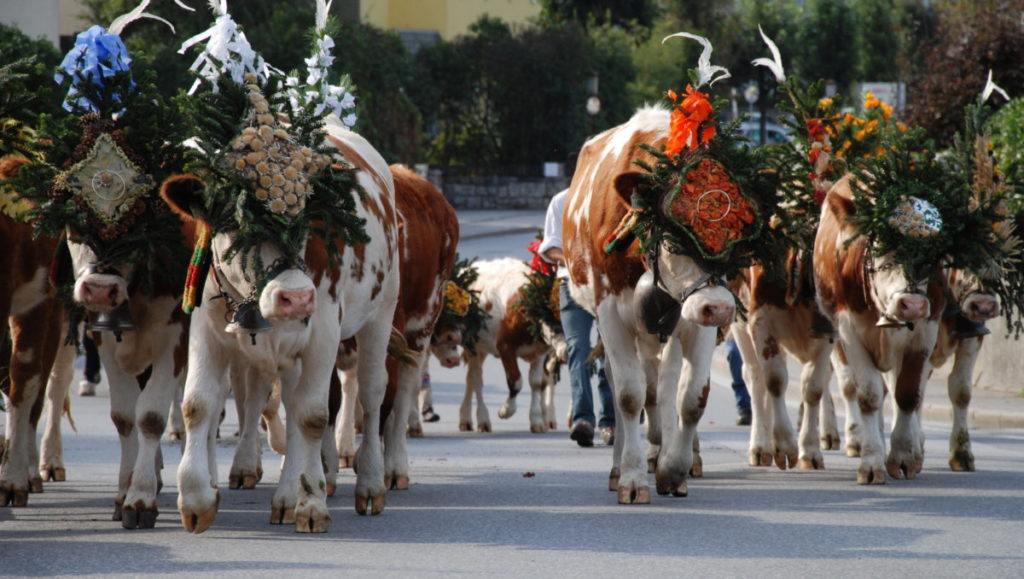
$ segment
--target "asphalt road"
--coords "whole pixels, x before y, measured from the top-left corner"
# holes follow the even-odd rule
[[[735,426],[728,376],[716,373],[700,434],[705,477],[690,481],[688,498],[653,496],[650,505],[620,506],[606,485],[612,449],[599,445],[585,450],[570,442],[566,428],[543,434],[529,434],[526,399],[508,422],[495,416],[504,396],[500,364],[490,359],[485,366],[486,398],[495,432],[487,434],[457,432],[457,413],[465,370],[432,368],[435,403],[441,422],[425,424],[426,437],[409,441],[412,487],[389,493],[386,511],[378,517],[360,517],[353,508],[351,471],[340,476],[337,495],[328,501],[333,521],[327,535],[297,535],[290,527],[267,524],[279,457],[264,450],[265,477],[255,490],[229,490],[224,479],[219,515],[211,529],[198,536],[183,531],[176,510],[175,470],[181,455],[177,443],[163,443],[165,487],[158,500],[161,513],[155,529],[127,531],[111,519],[119,453],[104,384],[95,398],[72,398],[78,434],[65,427],[67,482],[47,484],[43,494],[31,496],[27,508],[0,508],[0,576],[109,576],[272,577],[289,576],[410,577],[491,576],[514,577],[804,577],[808,576],[1019,577],[1024,556],[1024,430],[975,430],[973,437],[978,473],[952,473],[946,465],[948,426],[925,421],[927,439],[924,471],[917,479],[867,487],[855,485],[856,461],[834,451],[825,453],[827,471],[805,472],[746,467],[747,428]],[[532,233],[484,237],[465,243],[461,253],[484,258],[523,253]],[[237,420],[229,410],[218,452],[219,475],[225,479],[232,457]],[[563,377],[555,400],[561,417],[568,406],[568,381]]]

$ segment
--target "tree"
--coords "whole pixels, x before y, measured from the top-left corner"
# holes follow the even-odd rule
[[[541,0],[542,7],[541,20],[546,23],[556,25],[574,22],[585,26],[596,25],[614,25],[628,27],[636,26],[647,29],[651,27],[658,13],[657,3],[652,0]]]
[[[61,60],[61,56],[48,40],[40,39],[32,39],[19,30],[0,23],[0,66],[13,65],[8,72],[15,75],[4,78],[3,94],[8,95],[33,95],[31,102],[26,106],[20,106],[10,112],[12,116],[17,115],[17,120],[31,124],[38,113],[54,113],[59,111],[65,95],[59,92],[59,86],[53,80],[53,72]]]
[[[902,53],[902,45],[899,24],[895,19],[898,15],[892,0],[853,0],[851,5],[854,14],[857,39],[857,78],[864,81],[879,82],[894,82],[899,80],[900,76],[899,64]]]

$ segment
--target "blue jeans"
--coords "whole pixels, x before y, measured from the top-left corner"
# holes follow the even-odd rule
[[[568,368],[571,388],[572,414],[571,422],[586,421],[592,425],[596,423],[599,428],[615,426],[615,415],[613,394],[604,371],[604,355],[596,361],[600,404],[600,418],[595,422],[591,375],[586,363],[591,351],[590,336],[594,321],[593,316],[572,299],[567,282],[563,280],[560,285],[560,308],[561,320],[568,349]]]
[[[743,362],[741,354],[734,339],[730,337],[726,342],[727,356],[727,360],[729,364],[732,381],[731,385],[734,393],[737,409],[750,409],[751,405],[750,397],[743,378],[742,371],[742,366]]]

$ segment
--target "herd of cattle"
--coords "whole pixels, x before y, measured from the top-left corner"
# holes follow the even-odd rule
[[[78,231],[67,234],[74,279],[72,300],[95,318],[127,307],[135,324],[133,330],[92,331],[109,382],[112,420],[120,438],[122,456],[113,516],[126,528],[153,528],[161,479],[160,444],[176,394],[183,389],[184,454],[177,472],[178,506],[184,529],[199,534],[214,522],[221,493],[213,445],[229,391],[239,404],[240,438],[227,482],[231,488],[251,488],[262,478],[260,420],[285,459],[271,506],[271,523],[293,525],[298,532],[326,532],[331,521],[325,498],[335,492],[338,466],[356,469],[355,508],[359,514],[383,512],[388,491],[410,487],[406,437],[422,433],[417,395],[430,353],[447,366],[467,363],[466,395],[459,412],[459,429],[490,432],[490,415],[482,400],[482,363],[488,354],[502,360],[509,394],[498,416],[511,417],[523,385],[518,360],[529,362],[531,432],[555,429],[552,361],[564,356],[564,338],[551,328],[538,340],[517,305],[530,267],[515,258],[478,263],[473,290],[489,317],[472,348],[461,349],[460,327],[438,326],[460,236],[455,211],[433,185],[405,168],[388,165],[374,147],[332,115],[326,118],[325,144],[354,168],[360,190],[354,214],[364,222],[368,241],[328,247],[322,236],[307,235],[301,265],[291,265],[274,242],[261,243],[247,260],[233,254],[233,233],[211,228],[202,200],[206,175],[177,175],[160,184],[159,197],[176,213],[186,251],[211,229],[209,272],[199,305],[190,316],[181,310],[184,279],[157,278],[155,286],[142,293],[131,263],[102,263]],[[716,280],[692,256],[664,251],[651,258],[636,249],[608,252],[605,246],[632,209],[637,160],[648,162],[669,136],[671,111],[653,106],[584,143],[564,212],[564,247],[572,294],[597,320],[615,396],[617,427],[609,485],[620,503],[650,503],[649,472],[660,495],[686,496],[688,478],[702,475],[697,428],[707,402],[713,350],[727,328],[739,343],[754,403],[749,465],[824,469],[823,449],[839,449],[840,439],[828,387],[834,370],[846,405],[845,451],[860,458],[858,484],[883,484],[887,477],[915,477],[922,469],[921,396],[931,369],[956,356],[949,392],[955,408],[949,465],[955,470],[974,470],[966,421],[971,374],[981,337],[953,333],[952,318],[942,316],[951,300],[976,323],[999,315],[1000,301],[950,272],[921,281],[922,292],[908,288],[901,263],[870,253],[849,219],[856,211],[849,178],[834,183],[823,200],[809,277],[817,298],[793,301],[759,263],[732,280]],[[0,221],[0,317],[9,320],[11,348],[7,432],[0,475],[0,504],[23,507],[44,481],[65,479],[59,428],[76,352],[63,338],[76,332],[50,284],[57,239],[33,239],[32,226],[4,214]],[[658,289],[675,301],[679,318],[652,334],[639,304],[652,270]],[[795,434],[785,403],[787,352],[803,363],[801,421]],[[892,392],[896,410],[888,453],[883,436],[882,402]],[[16,175],[29,160],[8,156],[0,166],[0,178]],[[36,446],[36,431],[46,399],[50,410],[41,447]],[[262,327],[242,323],[245,316],[266,320]]]

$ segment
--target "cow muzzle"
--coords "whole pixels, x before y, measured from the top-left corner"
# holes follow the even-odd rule
[[[964,300],[962,308],[965,314],[971,321],[978,322],[983,322],[998,317],[1001,312],[1001,306],[998,298],[990,294],[978,293],[974,293]]]
[[[95,267],[90,267],[81,272],[76,282],[74,295],[75,301],[81,304],[90,312],[111,312],[127,300],[127,284],[123,277],[113,269],[101,270]]]

